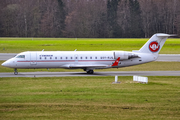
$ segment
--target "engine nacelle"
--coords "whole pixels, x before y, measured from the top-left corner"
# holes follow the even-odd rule
[[[115,51],[114,53],[114,57],[116,60],[119,56],[120,58],[120,60],[127,60],[133,58],[138,58],[139,56],[133,53],[122,51]]]

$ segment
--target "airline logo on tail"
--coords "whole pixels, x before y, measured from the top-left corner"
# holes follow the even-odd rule
[[[152,52],[157,52],[160,48],[160,44],[159,46],[158,42],[154,41],[150,43],[149,46],[149,50]]]

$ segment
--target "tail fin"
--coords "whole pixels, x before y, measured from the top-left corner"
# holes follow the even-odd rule
[[[167,34],[161,33],[156,33],[158,34],[154,34],[142,47],[139,51],[139,52],[144,53],[149,53],[158,54],[163,46],[167,38],[171,36],[176,36],[174,35]]]

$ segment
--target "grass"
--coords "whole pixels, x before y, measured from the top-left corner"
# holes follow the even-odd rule
[[[127,51],[138,50],[146,43],[148,39],[106,39],[108,38],[103,39],[93,38],[95,39],[82,38],[78,38],[77,40],[74,38],[0,38],[0,52],[3,53],[19,53],[25,51],[40,51],[44,49],[46,50],[44,51],[73,51],[76,49],[79,51],[100,51],[119,50],[123,50]],[[168,39],[165,44],[160,53],[163,54],[180,54],[180,39]]]
[[[77,77],[43,78],[0,78],[0,119],[6,120],[7,119],[12,119],[16,120],[25,119],[81,119],[126,119],[136,119],[140,120],[145,119],[158,119],[156,120],[164,119],[162,120],[171,119],[179,119],[180,115],[180,90],[180,80],[179,82],[180,77],[149,77],[149,84],[132,83],[132,77],[127,77],[119,76],[119,81],[121,81],[121,84],[110,84],[114,81],[114,77],[107,76],[105,77]]]
[[[160,77],[154,76],[148,77],[149,83],[147,84],[141,84],[132,82],[132,77],[126,76],[119,76],[119,80],[122,84],[110,84],[114,81],[114,77],[109,76],[97,77],[70,77],[38,78],[0,78],[0,119],[6,120],[11,119],[18,120],[31,119],[35,120],[38,119],[87,119],[125,119],[123,120],[136,119],[141,120],[146,119],[165,120],[171,119],[178,120],[180,117],[180,77],[178,76],[173,77],[161,76]],[[36,38],[0,38],[0,53],[18,53],[24,51],[33,51],[45,49],[46,51],[57,50],[66,50],[70,51],[75,49],[88,51],[89,50],[125,50],[129,51],[134,50],[138,50],[148,39],[76,39]],[[150,63],[130,67],[115,69],[106,69],[102,71],[141,71],[180,70],[180,62],[152,62]],[[168,39],[160,53],[171,54],[180,54],[180,39]],[[13,69],[7,68],[0,66],[0,72],[13,72]],[[18,69],[19,72],[41,71],[41,69],[36,70]],[[64,69],[50,69],[51,72],[56,71],[71,71]],[[103,70],[94,70],[98,72]],[[74,72],[78,70],[70,70]],[[1,64],[4,61],[0,61]],[[48,71],[44,69],[43,71]]]

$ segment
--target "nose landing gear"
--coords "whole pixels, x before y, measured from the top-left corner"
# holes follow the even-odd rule
[[[18,72],[16,67],[14,70],[14,75],[18,75]]]

